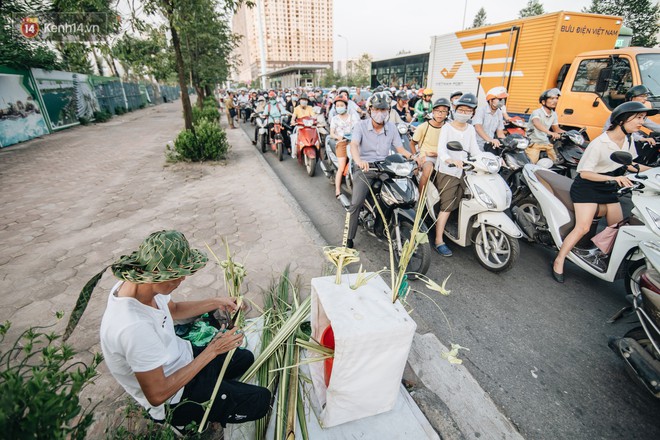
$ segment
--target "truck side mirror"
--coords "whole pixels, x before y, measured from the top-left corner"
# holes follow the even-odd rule
[[[595,90],[599,94],[604,94],[608,89],[609,81],[611,74],[611,68],[607,67],[608,68],[604,68],[599,72]]]

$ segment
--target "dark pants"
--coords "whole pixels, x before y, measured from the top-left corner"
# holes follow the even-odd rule
[[[221,423],[224,428],[227,423],[240,423],[257,420],[265,416],[270,409],[271,395],[268,389],[253,385],[242,383],[237,380],[250,366],[254,361],[254,356],[250,351],[237,348],[228,366],[209,415],[208,421]],[[172,406],[172,417],[171,424],[175,426],[184,426],[194,421],[200,423],[203,417],[204,411],[202,404],[210,400],[216,382],[227,354],[218,356],[199,372],[184,388],[181,402]],[[203,348],[193,347],[194,357],[200,354]]]
[[[377,178],[378,174],[377,172],[370,171],[365,173],[360,169],[356,167],[353,172],[353,189],[350,208],[349,209],[350,217],[349,224],[348,239],[353,240],[357,232],[358,220],[360,211],[369,192],[370,187],[375,178]]]

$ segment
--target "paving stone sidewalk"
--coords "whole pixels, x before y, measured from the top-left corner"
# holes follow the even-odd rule
[[[226,130],[232,147],[227,162],[214,164],[165,163],[164,147],[183,127],[180,100],[114,118],[107,123],[70,129],[0,151],[0,321],[12,320],[13,335],[29,326],[56,323],[55,312],[61,310],[68,313],[53,329],[62,329],[82,287],[91,277],[120,256],[135,250],[143,238],[153,231],[171,228],[181,230],[194,247],[204,248],[206,242],[221,258],[224,253],[222,237],[227,239],[236,259],[245,262],[248,272],[245,286],[251,299],[259,300],[261,290],[290,263],[293,272],[301,275],[305,287],[311,278],[320,275],[324,264],[320,241],[291,204],[288,195],[241,130]],[[85,314],[69,341],[79,351],[82,360],[89,360],[94,352],[99,352],[98,331],[109,289],[115,281],[109,270],[97,288]],[[224,293],[221,271],[213,263],[185,282],[174,294],[177,299],[197,299]],[[97,412],[102,419],[110,417],[125,400],[125,395],[102,363],[101,375],[85,394],[95,402],[103,398]],[[103,437],[103,423],[98,422],[89,436]]]

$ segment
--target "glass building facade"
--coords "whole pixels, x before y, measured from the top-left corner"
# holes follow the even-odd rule
[[[393,87],[398,87],[406,85],[410,88],[418,88],[426,86],[428,74],[429,52],[420,54],[401,56],[389,59],[374,61],[371,64],[371,87],[374,88],[380,86]]]

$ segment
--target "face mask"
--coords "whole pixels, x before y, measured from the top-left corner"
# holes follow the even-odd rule
[[[346,107],[337,107],[336,110],[337,114],[341,114],[339,115],[346,113]]]
[[[457,122],[463,123],[467,123],[471,118],[471,115],[467,114],[457,113],[455,113],[454,118]]]
[[[452,102],[452,103],[455,107],[457,103],[458,102],[459,98],[455,98],[457,99],[453,99]]]
[[[375,112],[371,113],[371,118],[378,124],[383,124],[386,120],[388,116],[388,112]]]
[[[500,108],[504,107],[504,103],[505,102],[501,101],[495,106],[499,109],[502,109]]]
[[[292,101],[295,102],[299,101],[298,100],[298,98],[296,97],[292,97]]]
[[[308,101],[306,100],[301,100],[300,102],[300,106],[304,108],[308,105]]]

